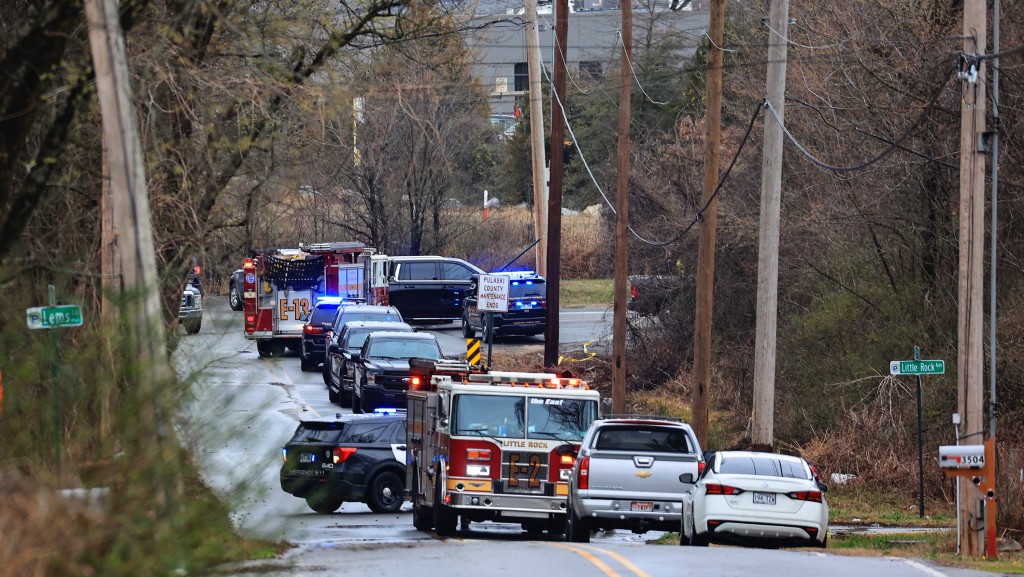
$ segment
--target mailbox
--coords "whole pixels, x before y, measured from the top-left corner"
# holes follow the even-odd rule
[[[982,469],[985,465],[985,445],[956,445],[952,446],[939,446],[939,462],[940,468],[947,469]]]

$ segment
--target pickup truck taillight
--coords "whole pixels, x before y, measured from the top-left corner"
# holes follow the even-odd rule
[[[580,457],[579,463],[580,467],[577,479],[577,489],[589,489],[589,456]]]
[[[698,467],[698,476],[702,475],[706,468],[706,462],[704,461],[698,461],[697,465]]]
[[[304,327],[305,334],[311,334],[309,335],[322,334],[325,332],[325,328],[321,326],[314,326],[307,323]]]

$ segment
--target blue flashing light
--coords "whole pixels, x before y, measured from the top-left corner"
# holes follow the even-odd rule
[[[336,296],[321,296],[317,299],[317,303],[332,304],[340,304],[344,301],[344,297]]]
[[[378,415],[393,415],[397,414],[397,408],[389,407],[379,407],[374,409],[373,414]]]

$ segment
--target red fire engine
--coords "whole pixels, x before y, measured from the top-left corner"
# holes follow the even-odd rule
[[[281,356],[287,346],[294,349],[299,346],[304,324],[317,302],[326,298],[364,299],[365,295],[363,262],[375,252],[359,242],[335,242],[302,245],[297,249],[279,249],[257,252],[253,258],[245,259],[243,266],[244,337],[256,341],[260,356]]]
[[[433,528],[442,536],[455,533],[460,517],[464,527],[470,522],[490,521],[520,523],[526,532],[564,533],[568,488],[567,481],[580,441],[599,411],[599,394],[583,381],[545,373],[499,372],[473,373],[471,365],[441,362],[427,377],[413,367],[407,399],[407,485],[414,510],[413,521],[416,528],[426,532]]]

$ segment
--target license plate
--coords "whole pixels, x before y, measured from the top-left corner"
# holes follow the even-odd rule
[[[653,512],[654,508],[652,502],[631,502],[631,511],[638,512]]]
[[[310,453],[300,453],[299,458],[299,463],[310,463],[315,461],[315,455]]]
[[[773,493],[755,492],[752,494],[753,504],[776,505],[776,494]]]

